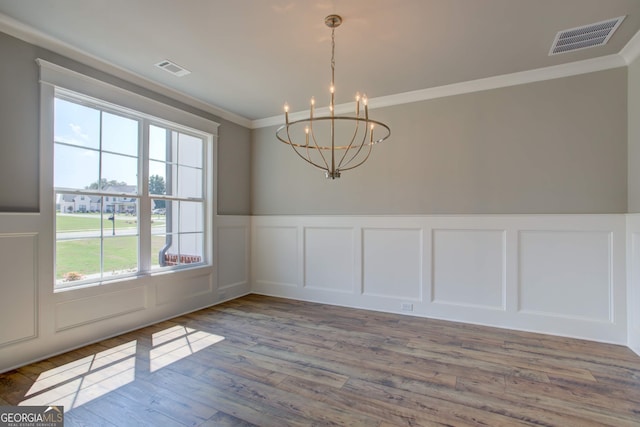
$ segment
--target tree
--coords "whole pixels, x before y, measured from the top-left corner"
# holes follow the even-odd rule
[[[110,180],[110,181],[105,178],[103,178],[99,181],[97,181],[92,183],[88,186],[85,187],[85,189],[103,189],[109,186],[122,186],[127,185],[126,182],[120,182],[116,180]]]
[[[164,195],[166,192],[166,187],[165,182],[163,177],[159,175],[152,175],[149,179],[149,194]],[[165,208],[165,200],[155,200],[155,208],[160,209]]]

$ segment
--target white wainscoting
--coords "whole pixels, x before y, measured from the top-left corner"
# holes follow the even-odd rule
[[[478,215],[474,216],[258,216],[252,218],[252,290],[257,293],[346,306],[423,316],[623,344],[627,343],[626,215]],[[634,246],[636,259],[640,260],[640,240]],[[640,218],[637,222],[640,237]]]
[[[43,214],[0,214],[0,294],[0,372],[118,334],[250,293],[250,234],[251,218],[247,216],[216,216],[214,222],[213,266],[162,273],[54,293],[53,284],[53,238],[50,218]]]
[[[38,236],[34,233],[17,234],[0,234],[0,267],[2,286],[1,285],[0,311],[2,318],[0,325],[0,347],[24,340],[35,338],[37,334],[37,266]],[[12,321],[17,318],[21,321]]]
[[[432,299],[433,303],[485,308],[504,311],[506,307],[506,234],[504,230],[463,230],[441,229],[432,231]]]
[[[297,226],[274,226],[267,225],[253,229],[252,236],[253,251],[252,256],[252,266],[255,271],[256,283],[274,288],[290,287],[295,288],[300,282],[299,275],[302,257],[298,255],[302,247],[299,243],[299,231]]]
[[[250,257],[251,247],[250,242],[251,216],[218,216],[216,220],[216,233],[214,255],[216,261],[215,268],[217,272],[217,284],[218,300],[227,300],[248,294],[250,290]]]
[[[304,271],[305,275],[304,286],[309,289],[326,290],[345,293],[353,293],[354,289],[356,276],[354,259],[355,245],[354,228],[347,228],[307,227],[304,231]],[[327,246],[333,249],[327,252]]]
[[[0,371],[225,300],[252,292],[353,307],[400,313],[625,344],[640,353],[640,215],[562,215],[330,217],[283,216],[216,216],[214,223],[214,266],[210,269],[198,269],[149,276],[101,286],[54,293],[52,282],[52,234],[45,214],[0,214],[0,320]]]
[[[612,233],[605,231],[535,231],[529,230],[519,232],[519,311],[524,313],[545,314],[570,318],[608,322],[613,321],[613,305]]]
[[[422,268],[423,241],[421,228],[381,228],[368,227],[362,229],[361,235],[362,247],[362,294],[368,296],[399,299],[418,302],[422,300],[423,291]]]
[[[101,293],[85,298],[76,298],[61,302],[56,304],[56,331],[61,331],[72,328],[106,319],[120,316],[146,308],[146,294],[144,286],[135,286],[127,289],[123,289],[113,292]]]
[[[629,214],[627,217],[627,299],[628,321],[628,332],[627,345],[640,356],[640,214]]]

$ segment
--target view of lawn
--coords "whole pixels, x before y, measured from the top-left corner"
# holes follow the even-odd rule
[[[100,214],[56,214],[56,228],[58,232],[65,231],[79,231],[100,230]],[[136,216],[120,215],[116,214],[115,225],[116,229],[131,228],[136,228]],[[104,229],[112,229],[112,222],[108,219],[111,214],[104,214],[102,221]]]
[[[118,230],[125,230],[134,231],[137,226],[135,216],[117,215],[115,224],[116,236],[111,236],[112,222],[107,219],[109,215],[105,214],[102,221],[104,229],[104,240],[97,235],[58,241],[56,251],[56,280],[62,280],[70,273],[77,273],[76,280],[84,276],[97,274],[101,271],[100,262],[101,240],[103,244],[104,274],[114,272],[133,271],[137,268],[138,252],[136,235],[118,235]],[[95,232],[100,230],[100,214],[58,214],[56,220],[57,233],[74,232]],[[152,236],[152,253],[157,254],[165,243],[165,235]],[[160,226],[164,225],[164,216],[154,216],[154,222]],[[151,260],[153,265],[158,265],[157,257]]]
[[[66,241],[61,241],[57,243],[57,254],[56,265],[57,267],[56,278],[61,280],[68,272],[76,272],[83,275],[100,273],[100,244],[101,240],[98,238],[82,239]],[[104,258],[104,272],[128,270],[137,266],[137,236],[125,236],[105,239]]]
[[[64,279],[66,274],[73,272],[83,276],[100,273],[100,238],[95,238],[64,241],[57,242],[56,280]],[[123,271],[135,269],[137,262],[137,236],[129,236],[104,238],[104,270],[107,274],[113,271]],[[165,236],[152,236],[152,254],[157,254],[165,243]],[[154,266],[158,265],[157,257],[151,260]]]

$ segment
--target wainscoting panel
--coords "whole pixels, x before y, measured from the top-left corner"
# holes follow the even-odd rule
[[[505,231],[501,230],[447,230],[435,229],[433,233],[432,243],[433,269],[432,274],[433,302],[440,304],[447,304],[465,306],[474,306],[504,310],[505,306],[506,278],[506,254]]]
[[[305,227],[304,232],[304,287],[311,289],[347,293],[354,293],[355,266],[354,259],[354,228],[327,228]]]
[[[249,280],[249,224],[245,225],[223,226],[218,227],[218,237],[217,241],[218,255],[218,289],[226,289],[232,287],[243,285],[247,285]]]
[[[520,231],[520,283],[520,310],[524,312],[549,314],[607,322],[612,321],[612,301],[613,291],[611,257],[612,253],[610,232],[585,231]]]
[[[35,337],[37,333],[37,263],[38,237],[34,234],[1,234],[0,239],[0,267],[2,286],[1,285],[2,296],[0,300],[0,312],[4,321],[0,322],[0,346]]]
[[[627,216],[627,301],[628,323],[628,330],[627,345],[640,356],[640,214],[631,214]]]
[[[156,305],[160,306],[168,304],[174,304],[179,301],[212,294],[212,283],[210,274],[203,275],[187,276],[178,280],[172,280],[168,277],[164,277],[157,281],[156,288]]]
[[[54,259],[53,204],[40,203],[44,208],[42,213],[0,213],[0,320],[0,372],[87,344],[218,303],[222,300],[235,298],[250,293],[250,244],[251,216],[216,216],[212,223],[212,248],[213,265],[152,274],[104,283],[98,286],[83,286],[54,293]],[[218,283],[219,278],[223,280],[221,287]]]
[[[145,288],[141,286],[115,292],[107,293],[85,298],[74,299],[56,304],[56,314],[55,319],[56,331],[60,331],[105,319],[117,317],[126,314],[145,309],[146,305]]]
[[[363,295],[418,301],[421,299],[422,279],[422,234],[420,229],[402,229],[398,228],[380,229],[367,228],[363,230],[363,278],[362,291]]]
[[[252,240],[254,247],[254,253],[260,256],[252,256],[255,279],[256,283],[269,285],[295,287],[299,286],[299,272],[301,268],[301,260],[298,254],[298,228],[293,226],[265,226],[253,228]]]
[[[346,306],[472,323],[622,344],[627,343],[626,254],[626,220],[624,215],[495,215],[453,216],[252,216],[252,292]]]

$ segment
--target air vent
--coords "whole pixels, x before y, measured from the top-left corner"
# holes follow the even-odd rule
[[[551,48],[549,55],[554,55],[602,45],[606,44],[616,30],[625,18],[625,15],[617,18],[611,19],[588,25],[561,31],[557,34]]]
[[[191,73],[190,71],[168,60],[164,60],[154,65],[176,76],[181,77]]]

